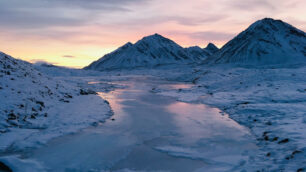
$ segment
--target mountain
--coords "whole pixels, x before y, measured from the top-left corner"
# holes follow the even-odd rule
[[[203,49],[206,51],[211,55],[215,53],[220,49],[213,44],[214,43],[210,43],[206,46],[207,47]]]
[[[197,59],[201,60],[200,59],[204,60],[206,58],[211,55],[211,52],[201,48],[198,46],[191,46],[193,47],[189,47],[184,49],[186,53],[187,53],[189,57],[193,57],[193,58]]]
[[[201,48],[197,47],[188,48],[186,49],[177,44],[173,41],[158,34],[156,34],[149,36],[145,37],[134,44],[129,42],[116,50],[104,56],[98,60],[89,65],[85,69],[97,70],[112,69],[133,68],[138,67],[152,67],[160,65],[172,64],[176,64],[195,63],[200,62],[206,58],[208,54],[204,51],[201,50]]]
[[[213,55],[215,53],[219,50],[214,44],[210,43],[209,43],[206,48],[203,48],[203,49],[198,46],[194,46],[186,48],[185,49],[186,52],[189,56],[194,58],[195,59],[204,60],[209,56]]]
[[[306,33],[280,20],[276,20],[269,18],[265,18],[254,23],[250,26],[248,28],[226,44],[215,54],[206,59],[205,62],[210,63],[226,63],[249,64],[255,65],[268,64],[290,64],[295,63],[306,62]]]

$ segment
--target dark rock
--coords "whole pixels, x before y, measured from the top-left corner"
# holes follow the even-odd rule
[[[301,153],[303,151],[296,150],[292,152],[291,155],[287,156],[286,158],[287,160],[292,159],[293,159],[295,154]]]
[[[93,122],[91,125],[95,127],[99,125],[99,123],[97,122]]]
[[[197,77],[193,79],[192,82],[194,84],[198,83],[196,82],[201,78]]]
[[[289,142],[289,139],[287,138],[285,139],[284,139],[278,142],[278,144],[283,144]]]
[[[6,165],[2,162],[0,160],[0,171],[5,172],[13,172],[12,169],[11,169]]]
[[[277,141],[278,139],[278,137],[275,137],[271,140],[273,141]]]
[[[73,98],[73,96],[69,94],[66,93],[64,96],[66,98]]]
[[[304,168],[301,168],[297,169],[297,172],[304,172],[306,170]]]
[[[14,113],[10,113],[9,115],[8,113],[8,120],[16,120],[17,118],[17,117]]]
[[[89,89],[88,90],[80,89],[80,94],[83,95],[96,94],[98,94],[94,91]]]
[[[292,155],[299,154],[297,153],[302,153],[302,151],[298,150],[296,150],[292,152]]]
[[[36,101],[36,104],[39,104],[40,106],[45,107],[44,102],[40,101]]]
[[[64,99],[60,99],[59,101],[67,103],[71,102],[69,101]]]

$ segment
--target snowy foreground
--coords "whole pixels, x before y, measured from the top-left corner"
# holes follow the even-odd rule
[[[57,137],[68,134],[78,132],[79,130],[104,121],[112,114],[111,110],[107,102],[92,91],[83,85],[79,85],[71,82],[69,83],[57,78],[51,77],[35,69],[32,64],[19,60],[17,60],[5,54],[0,53],[0,95],[1,99],[0,110],[0,152],[2,156],[16,152],[21,152],[26,150],[42,146],[50,140]]]
[[[0,161],[15,171],[155,171],[301,171],[305,170],[306,144],[306,89],[306,66],[292,66],[288,67],[278,66],[257,68],[228,65],[208,66],[162,66],[157,69],[140,69],[129,71],[98,72],[42,67],[28,67],[24,69],[32,77],[19,77],[20,73],[11,72],[24,68],[28,63],[20,63],[22,65],[11,71],[10,75],[2,74],[1,80],[7,85],[1,85],[1,97],[6,97],[1,106],[2,113],[13,109],[16,119],[5,113],[1,118],[12,118],[2,120],[0,137],[1,151]],[[53,94],[43,93],[46,86],[51,90]],[[25,121],[18,120],[30,113],[36,117],[27,116]],[[33,83],[32,87],[22,88],[25,83]],[[19,105],[28,100],[27,108]],[[19,63],[14,61],[8,61],[8,63]],[[113,111],[114,115],[107,121]],[[9,70],[6,63],[5,71]]]
[[[163,75],[164,72],[156,72],[155,75],[170,80],[189,82],[195,84],[191,88],[172,90],[155,89],[158,94],[177,97],[179,101],[198,103],[203,103],[220,109],[230,115],[230,117],[240,124],[249,128],[251,132],[257,139],[256,144],[260,147],[260,152],[244,165],[251,171],[259,170],[268,171],[302,171],[306,169],[306,76],[306,69],[305,65],[284,67],[280,66],[274,66],[258,68],[240,67],[229,65],[222,65],[212,67],[206,66],[169,73],[169,75]]]

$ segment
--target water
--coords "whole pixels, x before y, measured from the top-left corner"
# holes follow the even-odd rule
[[[139,171],[143,170],[148,171],[171,171],[184,172],[188,171],[225,170],[230,170],[237,166],[248,158],[256,148],[254,142],[247,129],[239,125],[224,114],[222,115],[218,109],[201,104],[192,104],[179,102],[174,98],[159,95],[150,91],[153,88],[188,88],[190,84],[174,83],[147,78],[140,78],[119,82],[128,86],[126,89],[120,89],[107,93],[99,93],[99,95],[110,102],[110,105],[114,111],[114,116],[103,124],[97,127],[87,129],[79,133],[73,135],[61,137],[52,141],[45,146],[29,153],[26,157],[36,160],[45,166],[51,171],[99,171],[103,170],[112,171],[119,171],[125,169]]]

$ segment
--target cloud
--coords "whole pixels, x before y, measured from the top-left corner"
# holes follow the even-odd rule
[[[226,41],[232,39],[236,34],[221,32],[209,31],[205,31],[203,32],[198,32],[190,33],[188,34],[190,38],[194,39],[198,39],[208,41],[214,40],[217,41]]]
[[[140,4],[149,1],[147,0],[33,0],[29,1],[23,0],[0,0],[0,15],[1,27],[8,27],[16,29],[20,28],[25,29],[50,27],[65,26],[74,26],[87,24],[93,22],[100,14],[107,13],[126,12],[130,11],[129,6],[134,3]]]
[[[43,65],[55,65],[59,64],[55,62],[52,63],[48,61],[47,61],[44,59],[34,59],[29,61],[31,62],[29,63],[33,63],[33,64],[38,66]]]
[[[81,66],[88,62],[90,58],[110,51],[128,41],[133,42],[144,36],[157,32],[166,36],[169,36],[179,44],[183,46],[188,46],[197,44],[202,45],[207,42],[213,42],[220,46],[227,42],[253,22],[264,17],[270,17],[287,21],[297,27],[305,30],[306,26],[305,17],[305,9],[306,1],[298,0],[218,0],[214,1],[208,0],[116,0],[0,0],[0,40],[1,48],[7,52],[21,56],[27,56],[27,59],[39,58],[43,57],[49,61],[58,61],[62,64],[68,65]],[[76,57],[70,57],[70,55],[76,55]]]
[[[195,25],[193,26],[198,25],[210,23],[217,22],[225,19],[229,16],[224,15],[220,15],[216,14],[217,15],[211,15],[197,18],[193,17],[169,17],[168,20],[172,20],[182,25],[188,25],[186,26]]]
[[[84,8],[94,10],[112,10],[129,11],[128,7],[126,6],[132,3],[138,3],[147,2],[147,0],[72,0],[48,0],[45,2],[50,5],[63,7],[64,6],[69,7],[80,8]]]
[[[273,10],[277,9],[277,3],[272,3],[272,1],[262,0],[232,0],[230,1],[226,4],[230,7],[241,10],[257,10],[255,9]]]
[[[57,10],[45,10],[46,14],[38,12],[41,10],[33,11],[28,10],[12,9],[1,9],[0,7],[0,15],[1,27],[12,28],[18,30],[26,30],[30,29],[41,28],[40,29],[52,26],[74,26],[87,23],[86,22],[86,21],[81,18],[67,17],[61,16],[59,12],[57,14]]]
[[[64,55],[61,57],[68,58],[77,58],[75,56],[71,55]]]

